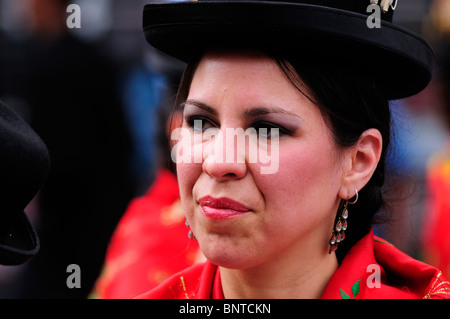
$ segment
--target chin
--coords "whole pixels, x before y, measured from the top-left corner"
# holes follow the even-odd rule
[[[252,266],[248,265],[248,264],[237,261],[235,262],[229,260],[225,261],[221,260],[216,262],[209,260],[212,263],[222,268],[234,270],[242,270],[252,268]]]
[[[235,258],[229,258],[225,256],[221,255],[223,256],[217,256],[217,258],[213,257],[209,258],[210,257],[206,257],[210,262],[218,266],[229,269],[243,269],[248,267],[245,267],[245,263],[242,262],[242,260],[238,260]]]
[[[207,245],[201,245],[203,254],[210,262],[218,266],[231,269],[243,269],[252,267],[255,264],[250,261],[253,259],[248,253],[248,249],[239,248],[234,245],[228,245],[225,240],[219,243],[216,241],[209,240]]]

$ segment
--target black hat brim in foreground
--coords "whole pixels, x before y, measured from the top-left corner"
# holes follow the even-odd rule
[[[40,245],[38,236],[24,211],[28,205],[40,190],[47,176],[50,166],[50,159],[48,150],[45,144],[32,128],[15,112],[0,100],[0,264],[7,265],[18,265],[27,261],[39,251]]]
[[[0,264],[7,265],[19,265],[24,263],[37,254],[40,248],[40,244],[38,236],[34,228],[30,222],[25,212],[22,211],[15,214],[16,219],[12,224],[8,233],[2,238],[0,238]]]
[[[371,73],[389,100],[404,98],[416,94],[425,88],[431,80],[434,63],[434,53],[426,41],[412,32],[387,21],[381,21],[381,28],[368,28],[367,23],[368,15],[327,7],[308,4],[285,2],[255,1],[188,1],[186,2],[164,2],[148,4],[144,9],[143,24],[145,36],[148,42],[157,49],[184,62],[188,62],[206,48],[217,45],[226,46],[253,45],[275,49],[300,58],[315,55],[332,62],[344,64],[353,64],[357,67]]]

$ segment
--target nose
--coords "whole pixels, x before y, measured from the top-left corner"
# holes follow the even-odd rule
[[[247,166],[245,152],[245,144],[239,143],[239,138],[236,139],[234,134],[231,129],[226,130],[221,130],[220,133],[214,136],[213,140],[209,141],[208,145],[204,148],[202,168],[204,172],[213,178],[219,181],[223,181],[243,178],[247,172]]]

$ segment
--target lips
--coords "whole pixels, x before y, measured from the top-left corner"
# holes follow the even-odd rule
[[[224,197],[219,198],[215,198],[210,196],[206,196],[199,199],[199,204],[201,207],[202,212],[205,217],[216,220],[225,220],[235,218],[247,213],[250,212],[250,209],[244,205],[238,202],[228,198]]]

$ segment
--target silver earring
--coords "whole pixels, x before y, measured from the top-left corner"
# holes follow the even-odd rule
[[[189,229],[188,236],[188,237],[190,240],[195,239],[196,239],[191,229]],[[190,228],[190,226],[186,218],[185,225],[189,228]]]
[[[348,219],[348,204],[355,204],[358,200],[358,192],[355,188],[356,195],[355,193],[355,200],[349,203],[349,197],[343,204],[341,209],[341,213],[339,215],[331,237],[329,241],[330,248],[329,249],[329,254],[336,251],[339,243],[345,239],[345,231],[348,226],[347,217]]]

